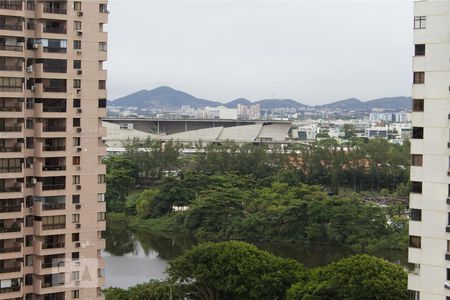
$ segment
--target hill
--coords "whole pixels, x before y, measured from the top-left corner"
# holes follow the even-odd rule
[[[307,105],[305,105],[294,100],[290,99],[263,99],[265,100],[260,100],[255,102],[255,103],[259,103],[261,105],[261,109],[266,109],[285,108],[294,108],[299,109],[303,107],[307,107]]]
[[[400,110],[405,109],[411,109],[411,97],[385,97],[364,102],[358,99],[354,98],[347,99],[334,102],[324,105],[320,106],[316,106],[317,108],[328,109],[356,110],[370,110],[375,108],[388,109],[396,109]]]
[[[249,100],[244,98],[239,98],[224,104],[225,107],[230,108],[236,108],[238,104],[244,105],[248,105],[247,106],[254,104]]]

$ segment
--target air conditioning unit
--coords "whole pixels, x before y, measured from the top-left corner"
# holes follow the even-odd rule
[[[81,170],[81,166],[76,166],[76,171],[80,171]]]
[[[79,133],[83,131],[82,130],[81,128],[77,128],[77,130],[75,130]]]
[[[77,229],[81,228],[81,224],[77,223],[76,226]]]
[[[82,150],[82,148],[81,147],[77,147],[76,151],[79,152],[83,151]]]
[[[77,209],[81,209],[81,204],[76,204],[75,207]]]
[[[77,12],[77,14],[79,17],[83,16],[83,12],[82,11],[78,11],[80,12]]]
[[[77,113],[82,113],[82,109],[80,108],[78,108],[77,111]]]
[[[30,214],[33,213],[33,207],[29,207],[28,210],[28,211]]]
[[[82,53],[82,50],[78,50],[75,52],[79,55],[83,54]]]
[[[27,67],[26,71],[29,73],[33,72],[33,65],[31,65]]]
[[[82,75],[82,70],[77,70],[77,75]]]
[[[38,49],[39,45],[40,44],[35,44],[37,43],[33,44],[33,49]]]
[[[81,243],[80,242],[76,242],[75,245],[75,247],[79,248],[80,246],[81,248]]]
[[[36,87],[34,85],[32,86],[31,87],[31,91],[35,91]]]
[[[31,179],[31,184],[35,185],[37,183],[37,179],[34,177],[32,178]]]
[[[78,36],[82,36],[82,31],[80,30],[78,30],[77,33]]]
[[[77,94],[81,94],[81,89],[78,89],[77,92]]]
[[[81,190],[81,185],[76,185],[76,189],[79,190]]]

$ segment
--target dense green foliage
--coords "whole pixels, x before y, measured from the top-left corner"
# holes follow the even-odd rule
[[[316,300],[335,299],[358,300],[362,299],[369,300],[399,300],[408,298],[406,287],[407,285],[407,275],[400,266],[388,262],[378,258],[366,255],[360,255],[340,260],[331,264],[321,267],[312,270],[306,285],[302,282],[296,284],[291,287],[287,293],[287,300]]]
[[[299,300],[345,300],[356,300],[363,299],[372,300],[391,299],[396,300],[407,299],[406,280],[406,274],[401,267],[378,258],[365,255],[361,255],[343,259],[328,265],[309,270],[304,269],[302,265],[295,261],[278,257],[244,242],[231,241],[216,243],[205,243],[197,246],[169,263],[168,273],[170,277],[165,281],[152,281],[126,289],[110,288],[105,290],[106,300],[162,299],[160,300],[178,299],[195,300],[199,299],[210,300],[222,299],[229,300],[272,300],[276,299]]]

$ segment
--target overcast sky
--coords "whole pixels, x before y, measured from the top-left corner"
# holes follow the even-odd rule
[[[307,104],[319,104],[354,97],[364,100],[388,96],[409,96],[411,87],[412,27],[413,1],[202,1],[129,1],[113,0],[109,2],[110,17],[107,29],[109,33],[109,98],[114,99],[142,89],[150,89],[163,85],[185,91],[197,97],[225,102],[242,96],[252,100],[272,98],[291,98]]]

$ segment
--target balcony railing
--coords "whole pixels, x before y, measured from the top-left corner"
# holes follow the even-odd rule
[[[67,226],[64,224],[43,224],[42,226],[42,230],[50,230],[63,229]]]
[[[44,52],[53,53],[66,53],[67,51],[67,49],[65,48],[48,47],[44,47],[43,50]]]
[[[0,228],[0,233],[4,233],[19,232],[21,231],[21,228],[18,224],[17,226],[13,226],[8,228]]]
[[[21,288],[20,286],[13,286],[15,287],[0,288],[0,293],[7,293],[18,292],[22,289]]]
[[[21,92],[23,91],[22,86],[0,86],[0,92]]]
[[[66,112],[66,107],[54,107],[44,106],[43,108],[43,112]]]
[[[0,127],[0,132],[20,132],[22,131],[22,127],[20,126],[17,125],[13,126],[6,126]]]
[[[48,146],[44,145],[43,147],[43,151],[65,151],[66,149],[66,147],[64,146]]]
[[[20,212],[22,209],[22,205],[20,204],[15,204],[17,205],[12,205],[0,206],[0,213],[13,212]]]
[[[67,67],[51,67],[53,68],[48,67],[44,67],[43,70],[44,72],[53,73],[67,73]]]
[[[55,287],[62,286],[66,283],[62,282],[43,282],[41,286],[42,288],[46,288]]]
[[[22,107],[20,106],[2,106],[1,108],[0,106],[0,111],[17,112],[18,112],[22,111]],[[0,68],[1,70],[1,65]]]
[[[0,65],[0,70],[5,71],[22,71],[22,66],[20,65]]]
[[[67,89],[66,87],[58,87],[44,86],[44,92],[53,92],[64,93],[68,90]]]
[[[22,150],[23,149],[19,146],[15,146],[11,147],[2,147],[0,148],[0,152],[21,152]]]
[[[55,33],[66,34],[67,32],[66,28],[50,27],[44,27],[43,30],[44,32],[49,33]]]
[[[0,248],[0,253],[4,253],[19,252],[21,251],[21,247],[19,246],[15,246],[17,247],[6,247]]]
[[[23,30],[23,26],[20,24],[0,24],[0,29],[7,30],[21,31]]]
[[[65,184],[49,184],[47,185],[43,185],[42,188],[44,190],[64,190],[65,188]]]
[[[22,167],[0,167],[0,173],[15,173],[22,172]]]
[[[44,7],[43,10],[44,13],[61,14],[66,14],[67,12],[67,10],[63,8],[48,7]]]
[[[21,271],[21,267],[19,266],[15,266],[17,267],[8,267],[0,268],[0,273],[4,273],[19,272]]]
[[[0,50],[9,51],[19,51],[19,52],[23,51],[23,46],[15,45],[10,45],[0,44]]]
[[[21,187],[0,187],[0,193],[6,193],[17,192],[21,192]]]
[[[64,165],[55,165],[51,166],[43,166],[42,170],[45,171],[64,171],[66,170],[66,166]]]
[[[42,249],[50,249],[63,248],[65,247],[65,243],[45,243],[43,244],[42,245]]]
[[[44,126],[43,131],[46,132],[62,132],[66,131],[66,127],[64,126]]]
[[[43,203],[42,208],[44,210],[52,210],[65,209],[65,203]]]
[[[48,262],[42,263],[42,268],[49,268],[64,267],[64,261],[58,261],[56,262]]]
[[[3,2],[4,1],[0,2],[0,9],[17,10],[22,10],[22,1],[17,1]]]

